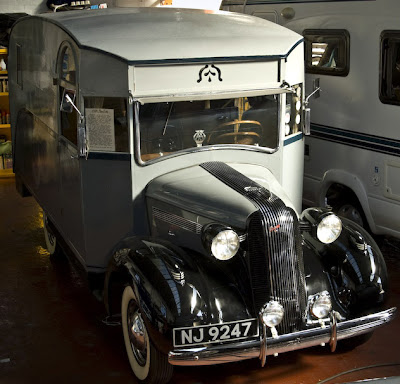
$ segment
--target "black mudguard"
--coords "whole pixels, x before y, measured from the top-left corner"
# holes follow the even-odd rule
[[[311,232],[303,234],[306,243],[303,247],[307,288],[308,295],[327,290],[332,294],[335,300],[334,308],[347,318],[352,318],[373,312],[381,308],[385,300],[388,289],[388,279],[386,266],[381,251],[369,233],[353,222],[342,218],[343,228],[340,236],[333,244],[322,244]]]
[[[176,328],[254,318],[254,314],[251,314],[251,305],[246,305],[247,300],[239,286],[229,273],[225,273],[226,263],[221,269],[221,263],[196,253],[183,250],[167,242],[149,238],[130,238],[125,240],[120,244],[111,261],[106,275],[105,288],[105,300],[106,308],[110,309],[110,290],[116,274],[123,277],[124,282],[132,285],[148,330],[152,338],[157,340],[157,344],[166,352],[172,348],[172,329]]]

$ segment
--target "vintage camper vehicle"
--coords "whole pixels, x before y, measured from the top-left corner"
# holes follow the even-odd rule
[[[207,365],[260,357],[263,366],[267,355],[328,343],[333,351],[344,338],[357,345],[365,335],[393,318],[396,308],[384,308],[388,275],[382,255],[368,233],[354,223],[340,219],[328,209],[311,208],[301,213],[301,196],[303,165],[303,130],[307,131],[304,85],[303,38],[295,32],[261,19],[233,13],[157,8],[121,9],[68,12],[29,17],[18,21],[11,32],[9,59],[15,172],[18,190],[31,193],[43,208],[45,234],[50,253],[57,253],[60,245],[82,263],[87,273],[104,276],[103,295],[108,314],[120,313],[128,359],[136,377],[143,382],[166,382],[171,377],[173,365]]]
[[[400,237],[400,136],[397,126],[400,115],[400,98],[399,94],[400,80],[400,23],[397,16],[400,10],[400,3],[394,0],[338,1],[298,1],[294,4],[284,0],[268,4],[264,1],[252,0],[247,2],[244,11],[281,24],[303,35],[305,40],[306,89],[310,89],[314,80],[319,79],[322,92],[318,98],[311,101],[312,114],[311,134],[306,140],[304,180],[304,202],[309,205],[320,205],[329,204],[339,214],[355,221],[376,234]],[[225,0],[226,9],[243,11],[243,5],[233,5],[244,2]]]

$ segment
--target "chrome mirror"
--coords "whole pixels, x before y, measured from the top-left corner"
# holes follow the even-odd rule
[[[63,92],[61,101],[60,110],[61,112],[72,113],[74,108],[80,113],[77,109],[74,103],[75,101],[76,95],[76,91],[74,90],[64,89]]]
[[[307,96],[305,100],[304,107],[304,119],[303,134],[306,135],[310,135],[311,131],[311,110],[309,106],[309,102],[310,98],[319,98],[321,89],[320,86],[320,80],[321,79],[317,78],[313,80],[313,90],[310,95]]]
[[[305,101],[306,106],[307,106],[311,97],[314,98],[319,98],[321,89],[320,86],[320,80],[321,79],[317,78],[313,80],[313,90],[311,94],[307,96],[306,100]]]
[[[88,149],[86,133],[86,129],[85,118],[75,104],[76,94],[75,90],[64,89],[60,107],[60,111],[70,113],[75,109],[79,116],[78,123],[78,156],[87,158],[88,154]]]

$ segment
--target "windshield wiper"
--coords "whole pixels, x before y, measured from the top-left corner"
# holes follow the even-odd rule
[[[167,127],[169,120],[172,110],[174,103],[173,101],[169,110],[169,111],[164,127],[162,135],[164,136],[166,132]]]

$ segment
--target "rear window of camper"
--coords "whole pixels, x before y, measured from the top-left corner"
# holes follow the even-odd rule
[[[400,31],[384,31],[381,35],[381,44],[380,77],[380,99],[383,103],[388,104],[400,105]]]
[[[305,52],[306,72],[325,75],[342,76],[347,76],[349,72],[350,55],[349,45],[350,47],[350,38],[349,33],[345,30],[305,30],[303,33],[305,40]]]

